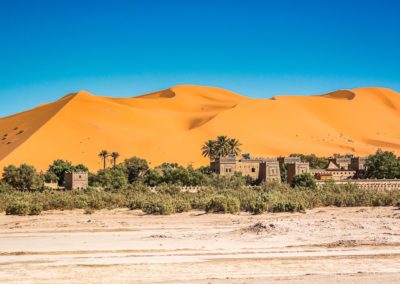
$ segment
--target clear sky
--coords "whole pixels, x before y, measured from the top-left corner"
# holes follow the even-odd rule
[[[337,89],[367,86],[384,86],[400,91],[400,1],[394,0],[297,0],[200,0],[159,0],[104,1],[78,0],[0,0],[0,117],[33,107],[44,102],[53,101],[68,93],[83,89],[99,95],[112,96],[134,96],[180,84],[193,84],[219,86],[250,97],[266,97],[289,94],[314,94],[327,92]]]

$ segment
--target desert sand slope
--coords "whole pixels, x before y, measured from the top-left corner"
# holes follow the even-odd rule
[[[133,98],[115,98],[99,97],[83,91],[69,95],[55,102],[21,113],[0,119],[0,167],[10,164],[30,163],[42,170],[55,159],[60,158],[87,164],[93,171],[101,166],[101,162],[97,155],[101,149],[121,152],[121,158],[137,155],[148,159],[153,166],[166,161],[198,165],[207,163],[207,159],[201,157],[200,148],[205,140],[224,134],[238,138],[243,144],[243,150],[259,156],[266,155],[273,156],[298,152],[322,155],[330,155],[334,153],[351,153],[364,155],[375,152],[377,148],[388,149],[400,154],[400,97],[398,92],[382,88],[366,88],[338,91],[319,96],[285,96],[268,99],[251,99],[219,88],[192,86],[175,86],[169,89]]]

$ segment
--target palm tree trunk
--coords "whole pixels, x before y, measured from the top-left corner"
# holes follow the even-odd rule
[[[107,168],[106,167],[106,157],[103,157],[103,169]]]

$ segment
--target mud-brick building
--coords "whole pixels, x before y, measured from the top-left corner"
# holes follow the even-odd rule
[[[216,173],[222,175],[232,175],[236,172],[240,172],[244,176],[249,176],[253,179],[259,181],[269,181],[280,182],[280,171],[279,164],[276,158],[253,158],[248,155],[244,155],[239,159],[235,156],[230,156],[218,158],[210,162],[210,166],[211,170]]]
[[[301,162],[301,157],[295,156],[291,157],[293,156],[281,157],[283,156],[279,157],[278,156],[278,161],[281,168],[286,164],[293,164],[297,162]]]
[[[341,156],[343,157],[339,157],[329,158],[328,161],[330,163],[336,165],[336,167],[340,170],[348,170],[350,169],[351,161],[351,157],[347,156]]]
[[[294,176],[306,173],[309,173],[310,171],[309,163],[307,162],[293,162],[295,163],[291,163],[287,164],[287,183],[291,183]]]
[[[362,171],[362,172],[366,170],[366,164],[368,157],[352,157],[351,160],[350,169],[356,171]]]
[[[86,172],[74,172],[70,173],[65,173],[64,178],[64,184],[65,188],[69,190],[86,189],[88,186],[88,173]]]

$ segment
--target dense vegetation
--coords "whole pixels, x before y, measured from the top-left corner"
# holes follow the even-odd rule
[[[184,167],[174,163],[164,163],[154,168],[150,168],[146,160],[136,157],[129,158],[118,164],[115,162],[119,155],[115,152],[111,168],[105,168],[89,175],[89,188],[81,191],[57,191],[46,188],[43,183],[52,181],[62,185],[65,171],[88,170],[84,165],[74,165],[68,161],[58,160],[53,162],[45,173],[38,173],[34,167],[24,164],[18,167],[14,166],[5,166],[0,184],[0,211],[11,215],[37,215],[42,211],[55,209],[64,210],[77,208],[84,209],[86,213],[105,208],[121,208],[138,209],[148,214],[168,214],[184,212],[194,209],[204,210],[208,212],[235,213],[242,211],[258,214],[264,212],[301,212],[307,209],[322,206],[382,206],[395,205],[400,202],[400,190],[366,191],[349,184],[341,186],[328,182],[321,188],[317,188],[311,175],[305,174],[294,177],[291,185],[265,183],[255,187],[249,186],[253,181],[237,173],[230,177],[221,176],[211,173],[208,167],[195,168],[191,166]],[[367,162],[368,166],[367,176],[374,178],[398,178],[400,166],[398,158],[391,152],[378,151],[375,155],[370,156]],[[197,192],[183,192],[181,186],[202,186]]]
[[[132,210],[139,209],[148,214],[168,214],[184,212],[194,209],[204,210],[208,212],[235,213],[242,211],[258,214],[265,212],[302,212],[307,209],[322,206],[337,206],[341,207],[358,206],[394,206],[400,201],[400,191],[365,191],[349,184],[340,186],[328,183],[322,189],[298,187],[292,188],[285,184],[264,184],[258,187],[247,187],[237,176],[223,181],[217,181],[215,186],[209,185],[196,192],[182,192],[179,186],[173,185],[165,185],[158,187],[156,191],[152,191],[142,183],[137,183],[120,189],[108,190],[96,189],[92,187],[82,191],[56,191],[52,190],[30,191],[17,191],[3,184],[0,185],[0,212],[17,215],[39,214],[43,210],[66,210],[78,208],[84,209],[88,212],[105,208],[109,209],[126,207]]]

